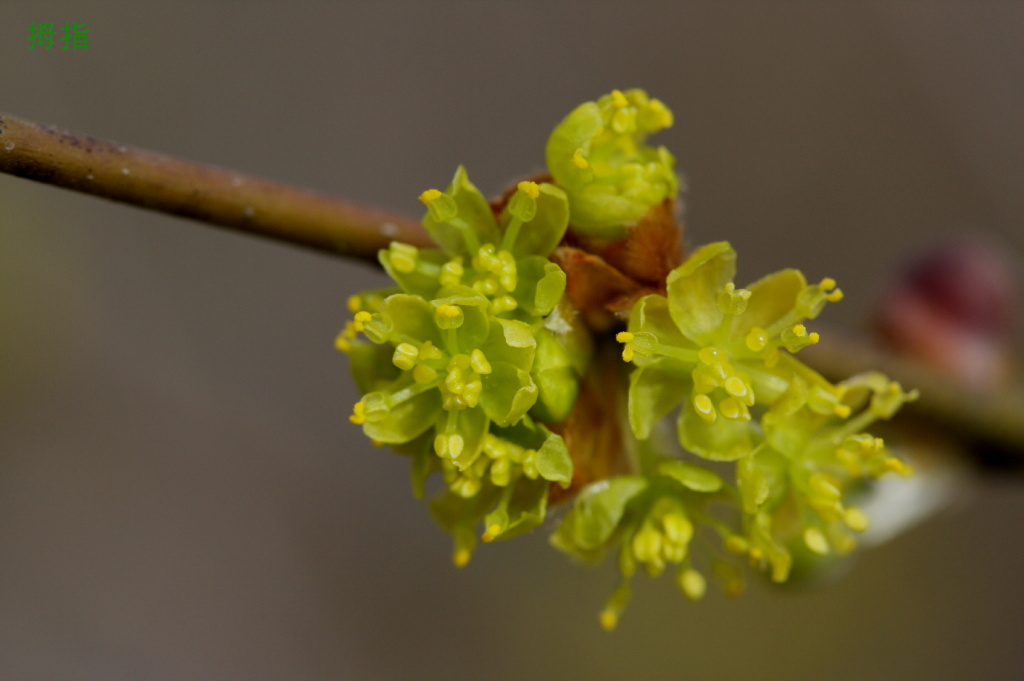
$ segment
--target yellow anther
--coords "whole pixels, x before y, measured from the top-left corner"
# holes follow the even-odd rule
[[[492,524],[485,531],[482,535],[482,541],[487,542],[492,542],[501,533],[501,529],[500,525]]]
[[[747,335],[745,341],[747,348],[754,352],[759,352],[765,348],[769,340],[767,333],[763,328],[753,326]]]
[[[586,169],[589,165],[587,159],[583,156],[583,152],[582,148],[578,148],[573,155],[573,162],[576,167],[580,169]]]
[[[724,539],[724,546],[727,551],[736,555],[741,555],[748,552],[749,545],[746,539],[738,535],[730,535]]]
[[[343,331],[335,338],[335,348],[340,351],[346,353],[351,349],[351,341],[347,334]]]
[[[517,188],[531,198],[534,199],[538,198],[539,194],[539,188],[536,182],[528,181],[522,181],[518,183]]]
[[[806,327],[802,324],[799,324],[792,326],[791,331],[795,337],[801,338],[807,335],[807,331]]]
[[[395,366],[403,370],[409,370],[414,368],[416,359],[418,355],[418,349],[413,345],[409,343],[401,343],[395,349],[392,360]]]
[[[365,422],[364,403],[360,401],[353,406],[353,414],[349,418],[350,422],[357,425],[361,425]]]
[[[455,566],[460,568],[466,566],[470,561],[471,555],[469,551],[465,549],[457,549],[453,555],[453,562]]]
[[[834,302],[833,303],[841,301],[843,299],[844,295],[841,289],[836,289],[830,293],[826,295],[826,299],[830,302]]]
[[[700,600],[705,594],[707,586],[705,578],[697,571],[693,569],[687,569],[682,572],[679,577],[679,585],[685,595],[690,599],[694,601]]]
[[[437,314],[442,317],[452,319],[456,317],[460,314],[461,310],[458,305],[441,304],[437,309]]]
[[[626,331],[621,331],[616,336],[616,340],[621,343],[627,343],[631,342],[634,338],[634,334],[630,332]]]
[[[836,287],[837,283],[835,279],[828,277],[823,278],[819,284],[819,287],[825,290],[830,290]]]
[[[821,555],[827,555],[829,548],[828,541],[820,529],[816,527],[810,527],[804,530],[803,536],[804,542],[810,550]]]
[[[479,349],[474,349],[470,356],[470,368],[479,374],[489,374],[492,372],[492,368],[482,351]]]
[[[615,107],[620,109],[624,107],[628,106],[629,102],[625,96],[622,92],[616,89],[611,92],[611,96],[613,104]]]
[[[442,353],[440,349],[433,345],[432,341],[427,341],[419,348],[419,356],[421,360],[434,360],[442,358]]]
[[[610,610],[603,610],[599,616],[599,621],[600,625],[604,630],[609,632],[615,629],[618,622],[618,615]]]
[[[841,418],[848,418],[851,413],[851,409],[849,406],[842,404],[837,404],[834,408],[834,413]]]
[[[518,307],[518,303],[512,296],[506,295],[495,298],[491,302],[491,310],[495,315],[516,309]]]
[[[353,295],[348,298],[347,302],[347,306],[349,311],[354,314],[360,311],[363,305],[361,297],[357,295]]]
[[[372,314],[366,311],[358,311],[354,317],[354,329],[357,331],[363,331],[365,323],[371,320]]]
[[[428,206],[443,194],[440,191],[435,189],[428,189],[422,193],[419,197],[419,199],[423,204]]]
[[[464,273],[464,269],[461,257],[457,257],[444,264],[441,269],[439,280],[442,286],[454,286],[461,283],[461,279]]]
[[[693,403],[695,410],[700,418],[707,424],[713,424],[717,417],[717,413],[711,400],[706,394],[699,394],[693,397]]]
[[[742,413],[739,402],[732,398],[726,398],[719,402],[718,408],[724,417],[735,420],[740,418]]]
[[[413,272],[416,268],[419,249],[411,245],[398,242],[392,242],[389,249],[389,253],[391,265],[399,272],[404,273],[408,273]]]
[[[737,376],[731,376],[725,380],[724,385],[725,390],[730,394],[736,397],[743,397],[747,395],[748,391],[747,385],[742,379]]]
[[[811,332],[808,337],[809,344],[817,344],[820,340],[820,334],[817,332]]]
[[[631,362],[635,355],[634,349],[628,345],[623,348],[622,355],[622,359],[626,362]]]
[[[861,509],[854,507],[850,507],[844,510],[843,520],[847,527],[856,532],[863,532],[869,527],[869,518]]]

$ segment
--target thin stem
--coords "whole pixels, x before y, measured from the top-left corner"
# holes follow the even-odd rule
[[[425,231],[412,219],[227,170],[203,165],[58,130],[0,113],[0,172],[70,189],[343,256],[375,262],[377,252],[395,240],[418,246],[432,245]],[[821,344],[804,349],[799,356],[835,381],[875,367],[907,386],[921,390],[921,399],[906,406],[899,419],[919,419],[932,432],[963,442],[972,457],[984,463],[1024,469],[1024,392],[1019,385],[1008,391],[984,393],[973,391],[925,367],[867,347],[833,333],[827,334]]]
[[[412,219],[224,169],[212,167],[51,128],[0,113],[0,172],[237,230],[333,253],[375,262],[377,252],[395,239],[418,246],[431,245],[423,228]]]

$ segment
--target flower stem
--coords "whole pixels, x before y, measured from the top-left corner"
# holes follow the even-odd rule
[[[432,245],[417,220],[246,175],[64,131],[0,113],[0,172],[240,231],[265,236],[335,254],[376,262],[377,253],[394,239],[417,246]]]

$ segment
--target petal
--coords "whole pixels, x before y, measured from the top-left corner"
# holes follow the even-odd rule
[[[483,443],[488,430],[490,420],[481,406],[460,411],[458,415],[458,426],[455,432],[463,437],[463,451],[452,461],[461,471],[473,463],[482,450]],[[439,424],[445,421],[447,414],[439,414]],[[439,390],[428,393],[440,395]],[[441,432],[440,425],[437,432]]]
[[[723,319],[723,314],[718,305],[718,293],[734,279],[736,254],[728,242],[716,242],[700,248],[681,265],[670,273],[667,280],[669,310],[680,331],[690,339],[702,346],[712,344],[712,335]]]
[[[373,440],[389,444],[404,443],[416,438],[433,426],[442,411],[440,393],[436,390],[427,390],[392,407],[382,420],[372,422],[366,421],[363,425],[364,433]]]
[[[498,425],[504,427],[519,421],[537,400],[538,390],[528,372],[506,362],[498,361],[491,361],[492,372],[481,376],[483,387],[480,403],[488,417]]]
[[[524,533],[540,525],[545,518],[549,484],[542,480],[520,479],[516,484],[506,507],[500,506],[485,517],[484,525],[488,527],[496,525],[505,529],[492,538],[496,540],[508,539]]]
[[[692,388],[692,381],[685,366],[670,358],[661,358],[636,369],[630,379],[628,414],[631,428],[635,436],[642,440],[649,437],[653,424],[665,416],[679,404],[683,397],[689,394]]]
[[[512,295],[518,303],[520,309],[534,316],[544,316],[550,313],[562,298],[566,287],[566,274],[558,265],[540,256],[528,256],[517,261],[517,272],[518,284]]]
[[[714,472],[706,468],[679,460],[672,459],[660,462],[657,469],[659,474],[671,477],[685,487],[694,491],[710,493],[719,490],[723,484],[722,479]]]
[[[681,333],[670,313],[668,300],[664,296],[653,294],[641,298],[634,307],[630,315],[629,330],[634,333],[639,332],[653,333],[658,340],[660,344],[676,347],[692,347],[692,342]]]
[[[678,422],[678,435],[680,444],[688,450],[706,459],[714,461],[734,461],[751,452],[754,447],[754,431],[751,422],[728,419],[720,415],[710,424],[706,423],[697,413],[690,398],[683,401]]]
[[[537,469],[541,477],[546,480],[559,483],[563,488],[568,488],[571,482],[573,473],[573,464],[564,441],[560,435],[550,433],[537,453],[536,461]]]
[[[517,259],[531,255],[547,257],[560,243],[567,229],[569,218],[569,206],[565,191],[549,183],[542,183],[538,186],[537,209],[534,218],[521,226],[516,239],[511,248],[512,253]]]
[[[465,230],[469,229],[478,244],[489,243],[497,243],[500,239],[500,232],[488,202],[481,193],[469,180],[465,168],[460,165],[451,184],[445,193],[452,197],[457,207],[456,218],[452,221],[442,222],[436,221],[428,212],[421,221],[435,242],[447,253],[454,255],[472,255]]]
[[[593,178],[593,171],[588,168],[581,168],[573,161],[577,150],[582,148],[586,153],[589,149],[591,139],[604,127],[601,111],[595,102],[585,102],[572,111],[553,131],[547,142],[545,155],[547,166],[555,180],[562,186],[573,189],[581,188]]]
[[[559,549],[585,560],[592,560],[598,557],[618,526],[630,501],[648,487],[648,480],[641,476],[622,476],[594,483],[582,491],[573,507],[564,517],[551,538],[551,543]]]
[[[537,347],[537,342],[535,334],[532,328],[524,322],[491,317],[490,322],[490,329],[486,341],[480,348],[489,362],[506,362],[527,372],[532,368]]]
[[[419,344],[428,341],[438,345],[441,339],[440,331],[434,320],[434,307],[420,296],[406,294],[395,294],[385,299],[380,308],[380,314],[390,330],[388,337],[396,342],[413,342]]]
[[[439,281],[440,268],[450,259],[448,255],[438,250],[430,249],[423,249],[418,252],[416,267],[410,271],[402,271],[394,266],[391,252],[385,248],[378,252],[378,260],[387,273],[401,288],[404,293],[416,295],[429,299],[435,296],[440,286]]]
[[[793,312],[799,295],[806,285],[806,281],[800,270],[786,269],[765,276],[748,287],[751,295],[745,311],[733,320],[732,327],[734,337],[745,337],[752,327],[767,329],[786,316]]]

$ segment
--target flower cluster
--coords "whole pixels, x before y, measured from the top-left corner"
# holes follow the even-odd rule
[[[371,438],[411,457],[414,493],[423,497],[427,477],[438,471],[446,489],[430,503],[433,516],[455,539],[454,563],[466,564],[480,535],[484,541],[508,538],[540,525],[551,502],[573,499],[551,538],[554,546],[583,561],[596,561],[617,549],[621,580],[601,615],[602,626],[613,629],[630,597],[630,580],[639,569],[656,576],[674,565],[680,589],[692,600],[704,596],[709,575],[729,593],[742,591],[744,560],[782,583],[800,556],[848,554],[869,520],[849,499],[873,477],[910,471],[868,428],[917,396],[875,372],[832,383],[794,356],[820,337],[805,325],[843,295],[831,278],[810,285],[798,270],[781,270],[740,289],[734,284],[736,253],[725,241],[702,246],[682,262],[678,237],[672,206],[679,187],[671,154],[644,144],[647,136],[673,124],[671,111],[641,90],[627,90],[583,104],[554,129],[545,150],[553,183],[522,181],[499,202],[488,203],[460,166],[446,191],[428,190],[419,197],[428,210],[422,221],[438,250],[394,242],[378,258],[398,287],[354,296],[349,305],[353,318],[338,338],[362,395],[349,418]],[[610,391],[628,385],[628,407]]]
[[[486,519],[485,540],[504,538],[534,526],[544,518],[549,482],[569,485],[573,467],[562,439],[542,424],[562,421],[574,403],[579,375],[585,367],[587,353],[566,323],[551,318],[565,290],[565,274],[545,257],[560,243],[569,221],[565,192],[548,183],[521,182],[498,216],[460,166],[447,191],[428,190],[419,197],[428,209],[423,223],[441,249],[428,251],[395,241],[378,255],[381,263],[400,289],[359,295],[349,302],[355,317],[338,338],[338,347],[350,354],[354,376],[363,395],[350,418],[372,439],[413,455],[414,490],[422,496],[425,477],[435,470],[442,471],[449,491],[434,503],[435,515],[456,536],[456,563],[465,564],[475,543],[472,534],[460,530]],[[357,340],[359,331],[375,345]]]
[[[555,180],[568,193],[574,230],[595,236],[622,238],[624,226],[641,218],[651,207],[675,196],[679,188],[679,181],[674,171],[675,160],[665,147],[654,148],[644,144],[646,137],[672,125],[674,115],[660,100],[650,98],[642,89],[631,89],[624,92],[616,90],[594,102],[586,102],[575,109],[555,129],[547,142],[546,155],[548,168]]]
[[[791,354],[820,339],[803,324],[818,315],[826,303],[843,297],[831,279],[809,285],[797,270],[782,270],[741,289],[733,283],[736,253],[725,241],[701,247],[668,276],[667,295],[646,295],[632,309],[628,329],[617,334],[624,360],[636,366],[630,377],[628,418],[641,461],[640,475],[620,478],[587,489],[553,536],[554,545],[585,560],[597,558],[618,543],[622,581],[601,615],[604,626],[612,628],[629,598],[628,582],[640,564],[651,575],[661,574],[669,564],[678,565],[679,586],[691,599],[703,596],[706,581],[695,562],[690,542],[708,539],[694,532],[701,525],[720,537],[721,546],[706,547],[711,570],[728,591],[737,591],[743,582],[735,568],[714,553],[743,555],[778,583],[788,579],[796,543],[816,554],[847,553],[856,545],[852,534],[867,529],[866,514],[844,502],[844,493],[867,477],[877,477],[887,472],[908,473],[910,469],[887,450],[882,440],[864,431],[876,420],[890,418],[903,403],[917,396],[875,372],[832,384]],[[674,439],[688,455],[680,456],[656,438],[663,417],[678,409]],[[739,509],[739,519],[717,518],[712,508],[725,502]],[[704,462],[733,462],[731,479],[725,480]]]

